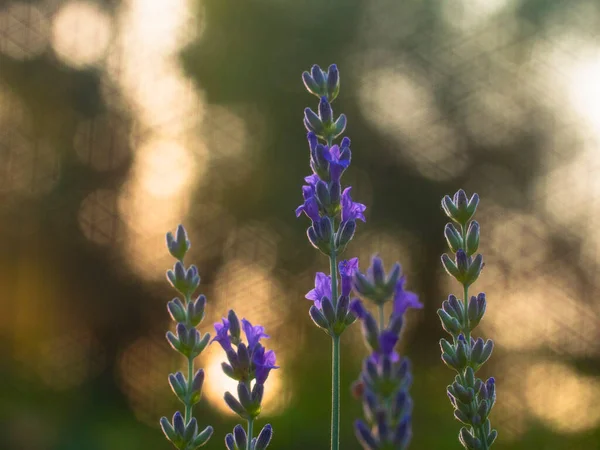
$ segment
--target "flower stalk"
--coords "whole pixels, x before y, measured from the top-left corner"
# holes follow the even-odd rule
[[[200,295],[193,301],[193,296],[200,283],[200,279],[197,268],[193,265],[186,269],[183,263],[184,258],[190,247],[190,243],[183,225],[179,225],[175,236],[169,232],[166,237],[168,250],[177,261],[172,270],[167,271],[167,278],[172,286],[177,290],[181,297],[176,297],[167,304],[168,310],[173,320],[177,322],[176,334],[169,331],[166,337],[172,348],[184,356],[187,361],[187,378],[180,372],[169,375],[169,382],[173,391],[177,397],[184,405],[184,415],[177,411],[174,415],[171,423],[165,416],[160,419],[161,427],[167,439],[179,450],[194,450],[206,444],[213,433],[213,428],[209,426],[199,433],[197,421],[193,416],[193,406],[200,401],[204,379],[204,371],[200,368],[194,376],[194,360],[207,346],[211,336],[207,333],[202,336],[196,327],[200,324],[204,317],[206,299],[205,295]]]
[[[304,112],[304,124],[308,132],[307,138],[309,142],[311,175],[305,178],[306,184],[302,189],[304,201],[296,210],[296,215],[305,214],[312,222],[307,231],[309,242],[317,249],[329,258],[330,268],[330,275],[318,272],[315,281],[315,287],[305,297],[314,302],[309,311],[310,316],[315,324],[332,338],[332,401],[331,424],[331,450],[339,450],[340,396],[340,336],[356,319],[349,309],[350,282],[344,279],[341,268],[347,269],[348,261],[339,262],[342,279],[342,292],[338,292],[338,259],[355,234],[357,220],[365,221],[364,212],[366,207],[359,203],[353,202],[350,196],[351,186],[342,191],[341,176],[351,163],[350,139],[344,136],[339,145],[333,145],[334,141],[343,134],[346,126],[346,117],[342,113],[336,120],[331,105],[338,95],[340,86],[339,73],[336,65],[331,65],[326,72],[315,64],[310,70],[301,74],[307,91],[319,98],[317,113],[307,107]],[[353,264],[357,265],[357,258]]]
[[[450,251],[455,254],[453,259],[447,254],[442,254],[442,264],[447,272],[462,285],[463,297],[462,301],[451,295],[442,303],[442,307],[438,312],[443,328],[452,338],[452,343],[445,339],[440,340],[443,362],[457,372],[454,382],[447,387],[447,393],[453,407],[455,418],[464,425],[459,432],[459,440],[466,450],[489,450],[497,437],[497,431],[492,428],[488,417],[496,400],[495,383],[493,376],[485,382],[476,377],[476,372],[491,356],[493,349],[493,340],[473,339],[472,332],[483,318],[486,308],[486,298],[484,293],[469,297],[469,288],[478,278],[483,267],[483,258],[481,254],[476,254],[479,246],[479,223],[471,221],[480,200],[476,193],[469,200],[466,194],[461,188],[453,197],[445,196],[442,201],[442,209],[453,222],[446,225],[444,232]]]

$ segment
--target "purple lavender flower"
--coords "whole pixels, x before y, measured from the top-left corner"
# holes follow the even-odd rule
[[[363,222],[367,222],[363,213],[366,209],[366,206],[360,203],[353,202],[350,196],[351,187],[347,187],[342,194],[342,203],[341,201],[342,209],[342,221],[345,222],[351,220],[362,220]]]
[[[339,271],[341,278],[341,296],[349,296],[352,289],[352,280],[355,273],[359,267],[359,261],[357,257],[342,261],[339,264]]]
[[[417,294],[409,291],[405,291],[404,288],[405,280],[406,282],[405,276],[402,276],[396,284],[395,289],[393,301],[393,310],[395,315],[401,316],[405,313],[408,308],[412,308],[419,309],[423,308],[423,304],[419,300]]]
[[[232,349],[231,340],[229,334],[230,326],[229,319],[223,318],[221,323],[215,323],[214,326],[216,333],[216,335],[211,342],[217,341],[222,347],[226,352]]]
[[[276,356],[273,350],[270,350],[265,352],[265,348],[259,345],[254,352],[253,357],[253,362],[256,368],[256,382],[260,384],[264,384],[267,379],[269,374],[271,370],[279,368],[280,367],[275,365],[276,360]]]
[[[319,179],[317,175],[312,175],[305,178],[305,181],[310,184],[302,186],[302,188],[304,203],[297,208],[295,212],[297,218],[304,212],[313,222],[317,222],[320,220],[319,207],[317,202],[315,190],[315,186]]]
[[[315,279],[315,288],[308,292],[304,298],[314,301],[315,306],[319,309],[321,309],[321,303],[323,298],[326,297],[331,300],[332,295],[331,286],[331,277],[321,272],[317,272]]]
[[[247,338],[248,345],[248,349],[251,353],[253,351],[261,338],[267,338],[271,337],[264,332],[264,327],[259,325],[253,326],[247,319],[242,319],[242,326]]]

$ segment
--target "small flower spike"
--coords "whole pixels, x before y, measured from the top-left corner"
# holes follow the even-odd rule
[[[241,319],[241,326],[237,316],[234,311],[230,310],[227,318],[223,318],[221,322],[215,323],[216,337],[212,340],[218,342],[225,352],[228,361],[222,364],[223,373],[238,382],[237,397],[229,392],[225,393],[224,400],[231,410],[248,423],[247,433],[241,425],[236,425],[232,433],[228,434],[225,439],[225,443],[228,450],[266,449],[270,442],[272,435],[272,428],[269,424],[264,427],[257,437],[253,437],[253,425],[255,420],[261,412],[265,384],[271,371],[280,367],[276,365],[276,356],[273,350],[266,350],[260,341],[270,337],[265,332],[264,327],[259,325],[253,325],[246,319]],[[246,338],[244,343],[241,335],[242,330]]]
[[[400,276],[400,265],[395,263],[389,276],[385,275],[383,261],[375,255],[366,275],[357,270],[354,274],[355,290],[377,305],[380,313],[379,324],[359,299],[354,299],[350,305],[350,309],[362,323],[363,336],[370,354],[364,361],[359,380],[354,383],[352,391],[357,398],[362,400],[365,420],[356,420],[355,425],[356,437],[365,450],[394,449],[403,450],[407,449],[411,438],[411,425],[412,401],[408,391],[412,382],[409,360],[396,352],[395,347],[399,341],[405,314],[408,308],[422,308],[417,295],[404,289],[405,278]],[[385,302],[393,301],[392,313],[386,325],[383,309]]]
[[[342,176],[351,164],[351,140],[344,136],[337,145],[333,142],[345,132],[347,120],[344,114],[335,117],[331,104],[339,95],[340,77],[337,65],[331,65],[326,72],[317,65],[313,65],[310,71],[305,71],[302,76],[305,87],[312,94],[320,99],[316,112],[309,108],[304,109],[304,125],[308,132],[309,163],[312,173],[304,179],[306,184],[302,186],[303,203],[297,207],[295,211],[297,218],[304,213],[312,222],[306,232],[310,244],[330,259],[330,275],[321,272],[317,273],[314,287],[305,297],[314,303],[310,306],[309,314],[314,323],[332,338],[332,409],[331,450],[339,450],[339,412],[340,335],[357,319],[349,310],[351,285],[351,279],[358,266],[358,258],[338,262],[338,257],[343,253],[355,234],[357,220],[365,222],[365,205],[353,201],[350,195],[351,187],[342,188]],[[338,281],[338,271],[341,278],[341,288]]]
[[[177,260],[172,270],[167,271],[167,278],[170,283],[181,295],[168,302],[167,308],[171,317],[177,324],[174,332],[168,331],[166,337],[172,348],[185,357],[188,363],[187,379],[181,371],[169,375],[169,383],[176,397],[184,404],[185,413],[176,412],[171,422],[165,416],[160,419],[161,427],[167,439],[179,450],[194,450],[206,444],[213,433],[213,428],[209,426],[199,432],[197,421],[192,415],[193,406],[200,401],[205,375],[203,369],[199,369],[194,373],[194,360],[206,347],[210,340],[210,334],[206,333],[202,335],[196,328],[203,320],[206,303],[206,296],[200,295],[194,300],[194,294],[200,283],[200,279],[197,268],[193,265],[186,269],[183,262],[186,254],[190,247],[190,242],[183,226],[179,224],[175,236],[170,232],[166,236],[168,252]]]
[[[486,298],[484,292],[469,298],[468,289],[478,279],[483,267],[483,256],[478,254],[480,225],[472,219],[480,199],[476,193],[469,200],[462,188],[453,197],[445,196],[442,201],[442,208],[452,222],[446,225],[444,232],[450,251],[455,254],[453,258],[447,254],[442,254],[442,264],[448,274],[457,280],[463,287],[464,300],[459,300],[455,295],[451,295],[442,304],[442,308],[437,311],[443,328],[451,337],[451,342],[442,338],[440,344],[443,362],[458,373],[453,382],[447,389],[447,394],[454,409],[454,417],[464,425],[459,432],[459,440],[466,450],[489,450],[497,437],[497,431],[492,428],[488,417],[495,402],[496,397],[494,377],[484,381],[476,377],[477,370],[490,358],[493,348],[493,341],[472,337],[472,332],[482,319],[486,309]]]

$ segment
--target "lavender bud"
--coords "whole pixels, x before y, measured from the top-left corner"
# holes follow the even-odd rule
[[[172,233],[168,232],[166,236],[167,246],[170,253],[174,257],[182,262],[186,254],[190,247],[190,243],[187,237],[187,233],[182,225],[179,225],[176,232],[176,237],[174,238]]]
[[[202,337],[202,338],[197,341],[193,349],[193,351],[194,357],[198,355],[203,352],[206,347],[207,347],[210,341],[210,337],[211,337],[209,333],[205,333]],[[199,339],[199,334],[196,329],[196,334]]]
[[[481,320],[482,316],[480,309],[481,302],[479,301],[477,297],[473,296],[469,299],[468,310],[469,328],[472,330],[478,325]],[[485,296],[483,293],[483,302],[485,302]]]
[[[242,450],[247,448],[247,438],[246,433],[244,429],[241,425],[237,424],[234,428],[233,432],[235,441],[235,443],[238,449]]]
[[[323,125],[319,116],[315,113],[309,108],[305,108],[304,112],[305,114],[304,123],[307,130],[316,133],[317,135],[321,135],[323,131]]]
[[[398,425],[395,431],[393,440],[393,444],[399,446],[400,449],[406,449],[411,439],[412,435],[410,427],[410,416],[406,416]]]
[[[453,277],[457,279],[458,279],[462,276],[461,275],[455,263],[447,254],[443,254],[441,258],[442,263],[447,273]]]
[[[203,431],[198,434],[197,435],[193,441],[191,447],[193,448],[197,448],[205,445],[213,434],[213,429],[211,426],[207,426]]]
[[[348,313],[350,300],[348,296],[340,296],[337,303],[336,310],[336,322],[340,323],[344,323],[346,316]]]
[[[478,222],[472,221],[469,226],[466,236],[466,250],[468,255],[471,256],[476,252],[479,246],[480,232],[480,228]]]
[[[173,320],[177,322],[185,322],[186,318],[186,312],[185,308],[183,304],[179,298],[175,298],[168,302],[167,305],[168,310]]]
[[[367,343],[373,351],[377,351],[379,348],[379,332],[377,324],[374,318],[368,313],[365,318],[362,322],[362,332],[365,339]]]
[[[322,311],[329,324],[331,324],[335,323],[336,317],[335,309],[334,308],[332,303],[330,299],[326,297],[324,297],[321,302],[322,307]]]
[[[454,203],[459,210],[465,209],[467,207],[468,201],[465,191],[463,189],[459,189],[455,194],[453,200]]]
[[[467,255],[463,249],[459,249],[456,253],[456,266],[461,277],[460,282],[462,278],[463,279],[469,268],[469,263]]]
[[[475,282],[478,278],[483,267],[483,258],[481,254],[477,254],[477,255],[472,262],[469,267],[464,277],[463,285],[469,285]],[[457,256],[458,258],[458,253]]]
[[[369,422],[373,422],[375,419],[377,406],[378,402],[377,403],[377,398],[373,392],[367,389],[362,397],[363,402],[363,409],[365,416]]]
[[[260,406],[262,402],[264,394],[264,384],[258,383],[256,383],[253,388],[252,391],[251,398],[252,396],[252,402],[256,405]]]
[[[445,339],[441,339],[439,343],[442,351],[442,354],[447,354],[450,358],[454,359],[455,358],[456,352],[454,346],[451,344]]]
[[[271,424],[266,424],[263,428],[257,438],[253,448],[255,450],[265,450],[269,445],[272,438],[273,432]]]
[[[410,369],[410,362],[407,358],[403,358],[400,364],[398,366],[397,364],[397,369],[395,374],[395,378],[402,379],[406,378],[408,376]]]
[[[452,219],[458,215],[458,209],[451,199],[447,194],[442,200],[442,207],[447,216]]]
[[[376,440],[367,426],[363,421],[357,420],[354,425],[357,438],[361,443],[364,450],[377,450],[379,447]]]
[[[237,387],[238,399],[242,406],[248,411],[253,408],[253,404],[250,392],[245,382],[240,382]]]
[[[402,315],[392,315],[390,322],[387,329],[397,335],[400,335],[402,328],[404,320]]]
[[[356,271],[354,275],[354,287],[357,292],[364,297],[368,297],[376,292],[375,287],[369,280],[365,275],[358,271]]]
[[[318,107],[319,117],[321,121],[325,126],[329,125],[332,121],[333,112],[330,104],[325,96],[322,96]]]
[[[325,77],[322,70],[321,69],[318,65],[313,65],[311,69],[311,75],[316,84],[319,86],[321,92],[323,91],[326,85],[326,82]]]
[[[330,208],[331,204],[331,199],[328,187],[326,183],[321,180],[316,183],[315,189],[317,201],[322,209],[326,211]]]
[[[412,406],[412,402],[406,391],[399,391],[395,396],[391,406],[392,406],[391,413],[393,418],[399,418],[409,413]]]
[[[341,186],[339,180],[332,180],[329,186],[330,200],[331,209],[336,209],[340,206],[341,192]],[[333,216],[336,212],[331,211]]]
[[[250,366],[250,355],[247,346],[243,342],[238,345],[237,353],[238,357],[239,371],[245,372],[249,370]]]
[[[477,414],[480,416],[482,421],[485,421],[487,418],[491,409],[487,400],[486,401],[485,399],[480,402],[478,407],[477,410]]]
[[[221,365],[223,371],[226,375],[235,380],[239,380],[238,379],[232,366],[224,362]]]
[[[173,427],[178,436],[179,434],[182,438],[185,433],[186,429],[183,417],[179,411],[178,411],[174,414],[173,419]]]
[[[195,302],[188,303],[188,317],[192,326],[196,326],[201,323],[204,318],[206,302],[206,297],[203,295],[199,295]]]
[[[444,234],[446,238],[448,245],[452,252],[456,253],[459,249],[464,248],[463,240],[460,234],[453,224],[448,223],[444,230]]]
[[[469,416],[460,410],[455,408],[454,412],[454,416],[457,420],[466,425],[471,425],[471,421],[469,418]]]
[[[378,436],[380,441],[385,442],[388,436],[389,430],[387,422],[387,418],[385,409],[379,409],[376,413],[376,418]]]
[[[381,377],[386,380],[392,380],[392,363],[390,357],[386,355],[382,355],[384,356],[381,356]]]
[[[356,222],[353,220],[349,220],[344,222],[343,222],[336,236],[335,245],[337,249],[341,252],[344,250],[347,245],[352,239],[354,235],[356,228]]]
[[[321,93],[319,85],[317,84],[310,74],[306,71],[302,73],[302,76],[303,82],[307,90],[312,94],[320,97]]]
[[[173,349],[181,353],[182,351],[182,347],[180,342],[178,338],[170,331],[166,333],[166,337]]]
[[[462,330],[461,324],[459,322],[456,318],[450,316],[446,311],[442,309],[437,309],[437,313],[441,320],[442,325],[445,331],[454,336],[460,333]]]
[[[462,427],[460,431],[459,439],[464,446],[469,450],[478,450],[482,449],[482,445],[480,440],[472,435],[466,427]]]
[[[383,261],[378,256],[374,256],[372,260],[372,266],[371,264],[372,269],[373,279],[375,285],[379,285],[384,284],[385,280],[385,273],[383,265]]]
[[[457,364],[455,368],[458,370],[463,370],[467,366],[468,362],[466,342],[465,343],[464,337],[461,341],[460,335],[456,345],[456,358],[455,360]]]
[[[192,417],[186,427],[186,429],[183,437],[186,442],[192,442],[195,437],[198,431],[197,420],[193,417]]]
[[[172,389],[175,394],[181,401],[185,402],[185,398],[187,393],[187,389],[185,383],[185,378],[182,383],[180,379],[177,375],[181,375],[183,379],[183,375],[179,372],[176,374],[169,374],[169,383]]]
[[[228,433],[225,437],[225,443],[227,450],[238,450],[235,446],[234,442],[234,438],[232,434],[230,433]]]
[[[327,320],[321,311],[314,305],[312,305],[309,310],[309,314],[314,323],[319,327],[327,331],[329,330],[329,324]]]
[[[401,265],[398,263],[394,263],[390,272],[388,276],[388,278],[385,284],[385,288],[387,292],[388,291],[393,290],[395,286],[396,286],[401,273]]]
[[[364,363],[362,372],[363,376],[366,375],[368,380],[373,383],[377,381],[379,378],[379,373],[377,369],[377,367],[374,362],[367,358]]]
[[[487,439],[488,449],[492,445],[497,437],[498,432],[494,429],[488,434]]]
[[[234,413],[238,414],[242,418],[248,420],[250,419],[250,416],[240,403],[230,392],[225,392],[224,399],[226,403]]]
[[[190,399],[192,404],[195,404],[199,402],[201,397],[202,392],[202,388],[205,377],[204,370],[200,368],[196,373],[195,377],[193,379],[191,388]]]
[[[466,212],[469,217],[469,218],[473,216],[474,215],[477,208],[479,202],[479,198],[478,194],[475,193],[470,199],[466,208]]]
[[[347,123],[347,119],[345,115],[346,114],[341,114],[335,122],[333,128],[333,138],[335,139],[339,137],[345,131]]]
[[[467,367],[465,373],[465,378],[466,386],[469,387],[474,387],[475,381],[475,376],[474,371],[471,367]]]
[[[339,72],[336,65],[332,64],[328,69],[327,80],[327,96],[330,102],[333,102],[337,96],[339,92],[340,85],[339,78]]]

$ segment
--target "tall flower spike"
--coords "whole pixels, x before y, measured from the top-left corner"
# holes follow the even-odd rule
[[[484,292],[469,299],[468,289],[478,278],[483,267],[483,256],[478,254],[480,226],[473,218],[479,201],[477,193],[468,199],[466,194],[461,188],[453,197],[445,196],[442,200],[442,209],[453,222],[446,225],[444,232],[450,251],[455,254],[454,258],[446,254],[442,255],[442,263],[446,271],[463,286],[463,301],[451,294],[438,311],[443,328],[451,337],[451,342],[442,338],[440,342],[442,361],[458,373],[454,382],[446,390],[454,410],[454,417],[464,425],[459,432],[459,440],[466,450],[489,450],[497,436],[497,431],[492,428],[488,417],[495,402],[495,381],[492,377],[485,382],[476,377],[476,371],[490,358],[494,343],[490,340],[485,341],[481,338],[473,339],[472,332],[482,319],[486,309],[486,300]]]
[[[311,245],[329,257],[330,275],[321,272],[317,273],[314,289],[307,293],[306,298],[313,301],[308,312],[314,323],[332,338],[332,401],[331,450],[339,450],[339,422],[340,336],[356,319],[349,309],[351,285],[350,279],[358,265],[357,258],[340,262],[341,289],[338,293],[338,257],[343,253],[355,234],[357,220],[365,221],[365,205],[353,201],[350,195],[351,187],[342,188],[342,176],[351,163],[350,138],[344,137],[338,145],[333,141],[342,135],[346,127],[346,117],[342,113],[336,120],[331,104],[339,94],[340,78],[337,66],[332,64],[325,73],[317,64],[301,75],[308,92],[320,98],[316,112],[309,108],[304,109],[304,125],[308,131],[309,165],[313,173],[305,178],[306,184],[302,188],[303,202],[296,210],[297,217],[304,213],[311,221],[311,225],[307,230],[307,236]]]
[[[270,442],[272,434],[272,428],[269,424],[265,426],[258,436],[254,437],[253,425],[261,411],[265,385],[271,370],[280,368],[276,364],[276,356],[273,350],[266,350],[259,340],[270,337],[265,333],[264,326],[254,325],[244,318],[240,322],[234,311],[230,309],[227,319],[223,318],[221,322],[214,325],[217,336],[213,341],[218,341],[225,351],[228,362],[222,364],[224,373],[231,378],[238,381],[237,392],[237,397],[229,392],[225,393],[224,400],[231,410],[247,422],[247,431],[240,425],[236,425],[233,432],[226,436],[225,441],[228,450],[266,449]],[[247,342],[243,342],[240,330],[244,333]],[[260,441],[260,447],[257,446]]]
[[[200,294],[194,301],[193,296],[200,282],[200,278],[197,270],[193,265],[186,269],[183,262],[190,245],[185,228],[179,224],[175,236],[170,232],[166,235],[167,247],[172,256],[177,259],[173,270],[167,271],[167,277],[172,286],[182,295],[168,302],[167,307],[172,319],[177,322],[176,333],[168,332],[167,339],[173,348],[184,356],[188,362],[187,379],[181,371],[169,375],[169,383],[175,395],[184,404],[185,410],[184,415],[177,411],[170,422],[165,416],[160,419],[160,425],[167,439],[179,450],[194,450],[206,444],[213,433],[213,428],[209,426],[199,432],[197,421],[193,416],[193,405],[200,401],[204,379],[204,372],[201,368],[194,373],[194,360],[206,347],[210,339],[210,334],[201,335],[196,328],[201,322],[204,317],[206,297]]]
[[[395,348],[399,340],[405,313],[408,308],[422,308],[417,295],[404,289],[405,277],[399,278],[400,272],[399,264],[394,265],[390,276],[386,279],[383,262],[379,257],[375,256],[366,276],[356,271],[355,278],[361,289],[369,293],[369,299],[377,305],[379,310],[379,325],[360,300],[354,299],[349,307],[362,323],[362,330],[366,345],[370,353],[363,363],[363,369],[358,380],[352,385],[355,396],[362,401],[366,420],[370,426],[361,420],[355,421],[355,430],[357,438],[365,450],[384,449],[395,449],[404,450],[408,447],[411,437],[411,420],[412,402],[408,390],[412,380],[409,360],[396,352]],[[386,325],[384,314],[384,303],[393,300],[393,311]]]

